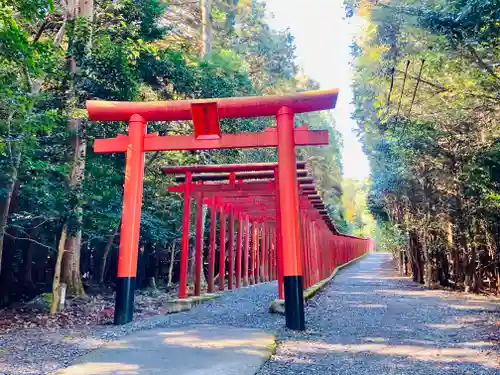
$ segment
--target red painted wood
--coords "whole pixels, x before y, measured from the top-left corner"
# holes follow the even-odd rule
[[[281,208],[280,197],[278,193],[280,188],[279,172],[277,167],[275,173],[276,189],[277,193],[275,197],[276,215],[276,236],[277,252],[278,292],[278,298],[282,300],[284,299],[284,268],[283,251],[283,247],[281,223]]]
[[[283,263],[284,261],[284,276],[302,276],[302,263],[300,257],[299,223],[298,210],[299,206],[296,171],[296,155],[295,144],[293,139],[294,119],[294,112],[292,108],[282,107],[276,116],[279,139],[278,156],[279,167],[278,169],[280,184],[279,188],[281,215],[281,239],[284,252]]]
[[[261,275],[260,272],[261,244],[260,238],[261,236],[261,230],[262,226],[260,222],[257,222],[256,243],[256,249],[254,266],[255,270],[255,283],[260,283],[260,279]]]
[[[205,165],[170,166],[161,168],[162,172],[166,174],[185,174],[186,172],[199,173],[220,173],[239,172],[272,171],[279,166],[277,163],[250,163],[248,164],[237,164]],[[303,161],[297,161],[297,169],[304,169],[307,164]],[[237,174],[235,178],[239,178]]]
[[[137,272],[137,265],[139,241],[144,171],[143,142],[146,132],[146,122],[140,115],[132,115],[130,119],[128,128],[130,143],[128,146],[126,157],[126,169],[124,185],[124,193],[122,215],[122,223],[121,228],[117,277],[135,277]]]
[[[229,211],[229,227],[228,250],[228,290],[232,290],[234,286],[233,284],[234,282],[234,209],[230,208]]]
[[[194,128],[195,138],[199,140],[204,139],[220,139],[221,135],[218,113],[218,106],[216,102],[205,102],[203,103],[195,103],[191,104],[191,111]]]
[[[226,213],[225,208],[223,204],[221,204],[220,211],[220,217],[219,254],[219,290],[224,292],[225,288],[225,274],[226,252]]]
[[[203,196],[199,195],[197,198],[196,222],[195,225],[195,270],[195,288],[194,292],[195,296],[199,296],[201,293],[201,276],[203,260],[203,221]]]
[[[257,221],[252,221],[252,242],[251,247],[252,245],[250,260],[250,284],[254,284],[256,283],[256,279],[255,264],[257,253],[258,231]]]
[[[278,138],[276,130],[264,131],[266,132],[252,133],[224,134],[220,139],[197,139],[191,136],[149,136],[144,139],[144,152],[165,151],[202,150],[238,148],[253,148],[274,147],[278,147]],[[294,131],[294,142],[296,146],[328,145],[328,131],[318,130],[310,130],[298,128]],[[98,139],[94,140],[94,153],[126,152],[128,141],[128,136],[124,135],[120,135],[116,138]]]
[[[216,230],[216,221],[217,221],[215,204],[215,199],[212,199],[213,203],[212,207],[210,209],[210,234],[209,255],[208,274],[207,289],[209,293],[214,293],[214,280],[215,276],[214,272],[215,266],[215,256],[216,238],[215,234]]]
[[[240,288],[241,284],[242,257],[243,233],[244,230],[243,217],[241,213],[238,216],[237,236],[236,259],[236,282],[235,284],[236,288]]]
[[[190,218],[190,189],[189,191],[191,175],[189,172],[186,177],[187,182],[186,187],[184,194],[184,205],[183,222],[182,233],[181,256],[180,267],[179,290],[179,298],[181,299],[186,297],[187,285],[188,253],[189,253],[189,240]]]
[[[243,267],[244,273],[243,278],[245,286],[247,286],[249,282],[249,256],[250,234],[250,223],[249,218],[247,215],[245,218],[245,227],[244,250]]]
[[[118,102],[87,100],[86,105],[90,120],[96,121],[128,121],[132,115],[139,114],[147,121],[161,121],[188,120],[192,119],[192,104],[198,103],[217,102],[219,118],[238,118],[268,116],[273,116],[284,106],[288,107],[295,113],[309,112],[330,109],[334,108],[338,95],[338,89],[304,92],[285,96],[248,97],[192,100],[159,101],[153,102]]]
[[[264,222],[261,225],[261,251],[260,268],[259,266],[260,272],[260,278],[261,282],[267,282],[266,267],[267,252],[266,245],[266,226]]]

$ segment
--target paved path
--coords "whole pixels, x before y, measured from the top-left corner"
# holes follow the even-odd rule
[[[257,375],[333,374],[358,375],[418,375],[500,375],[499,355],[493,350],[495,343],[488,341],[488,331],[494,329],[495,311],[500,312],[498,301],[488,298],[435,290],[428,290],[398,276],[390,264],[391,255],[385,254],[372,254],[345,269],[308,303],[306,311],[307,331],[299,333],[284,329],[284,317],[266,312],[270,301],[275,298],[276,284],[272,283],[255,286],[228,293],[214,300],[195,307],[190,311],[151,319],[146,322],[135,322],[134,333],[124,336],[130,325],[105,329],[108,334],[116,335],[116,341],[79,359],[80,370],[83,363],[94,363],[87,372],[62,372],[70,375],[155,374],[176,375],[191,374],[252,374],[260,364],[274,335],[278,336],[278,347],[275,355],[258,370]]]
[[[82,357],[71,367],[57,372],[57,375],[110,375],[114,374],[155,375],[171,374],[182,375],[253,375],[270,356],[274,348],[275,339],[274,335],[258,330],[219,326],[208,326],[202,325],[193,327],[156,329],[130,335],[105,346]]]
[[[274,357],[259,371],[258,375],[285,374],[343,374],[362,375],[366,374],[443,375],[500,375],[500,363],[498,353],[492,351],[496,343],[487,341],[487,329],[495,329],[493,323],[495,315],[500,319],[499,303],[487,298],[456,293],[425,289],[404,278],[399,277],[390,264],[391,255],[378,253],[370,255],[363,260],[347,268],[310,302],[307,311],[308,333],[293,335],[280,332],[282,340]]]

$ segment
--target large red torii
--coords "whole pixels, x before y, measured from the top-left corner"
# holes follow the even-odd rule
[[[277,147],[280,185],[279,192],[282,244],[288,258],[295,260],[286,263],[284,267],[284,279],[287,327],[301,330],[305,329],[303,298],[302,264],[300,259],[299,220],[299,207],[296,170],[296,146],[328,144],[328,131],[310,131],[307,126],[294,128],[294,114],[335,108],[339,90],[331,90],[306,92],[285,96],[250,97],[152,102],[129,102],[87,101],[87,108],[90,119],[96,121],[128,121],[128,135],[119,135],[115,138],[95,140],[94,151],[98,153],[127,152],[126,164],[116,297],[115,324],[123,324],[132,320],[143,186],[144,166],[144,152],[186,150],[240,148]],[[276,128],[269,128],[262,132],[231,134],[221,134],[219,119],[224,118],[244,118],[276,115]],[[171,121],[175,120],[193,120],[195,136],[160,136],[156,133],[147,134],[147,121]]]

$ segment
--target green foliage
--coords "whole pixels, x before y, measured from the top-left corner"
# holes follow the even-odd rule
[[[81,227],[83,233],[81,267],[95,281],[107,241],[111,238],[108,278],[113,280],[120,226],[125,154],[98,155],[92,152],[93,140],[126,133],[126,124],[91,122],[85,119],[84,102],[88,99],[121,100],[167,100],[276,94],[317,88],[318,84],[306,77],[297,76],[293,38],[287,30],[272,30],[265,20],[264,2],[231,2],[231,7],[214,1],[212,17],[214,28],[213,52],[201,59],[198,55],[200,22],[186,15],[198,13],[197,4],[173,5],[160,0],[109,0],[95,1],[92,21],[80,16],[63,22],[67,4],[48,0],[0,2],[0,208],[9,194],[13,195],[8,221],[2,274],[12,273],[22,279],[21,266],[37,268],[36,281],[45,284],[50,280],[62,224],[68,222],[71,234]],[[146,264],[156,258],[154,267],[161,275],[165,275],[166,254],[179,239],[182,210],[182,199],[166,190],[174,181],[159,172],[161,166],[186,164],[268,162],[277,160],[275,149],[161,153],[147,155],[140,240]],[[339,229],[347,232],[352,229],[344,218],[339,181],[342,177],[340,156],[341,140],[332,119],[325,115],[316,114],[297,118],[298,125],[305,123],[330,130],[331,145],[323,149],[302,149],[299,156],[310,161],[329,211],[339,224]],[[83,118],[77,139],[87,142],[85,173],[80,189],[72,188],[68,178],[72,167],[67,158],[73,148],[67,124],[69,118]],[[273,119],[223,119],[222,132],[259,131],[273,124]],[[178,121],[169,123],[148,123],[148,131],[164,134],[192,134],[191,122]],[[34,250],[32,263],[23,265],[23,256]],[[195,34],[183,33],[193,29]]]
[[[404,250],[407,244],[407,240],[404,232],[389,223],[381,221],[378,225],[376,225],[373,231],[373,238],[375,242],[375,247],[376,251],[380,252],[384,252],[396,254],[399,254],[399,252]]]
[[[341,201],[344,212],[344,217],[350,229],[349,232],[357,236],[366,237],[372,237],[375,225],[373,217],[369,210],[368,206],[367,195],[370,188],[370,184],[368,180],[362,181],[344,178],[342,182],[342,193]]]
[[[394,250],[402,243],[406,244],[415,279],[419,281],[448,283],[450,279],[468,289],[479,290],[483,278],[499,279],[498,226],[498,160],[499,66],[493,62],[498,60],[498,3],[494,1],[475,1],[445,0],[418,2],[411,0],[394,0],[377,3],[365,0],[348,2],[348,14],[357,13],[367,21],[364,31],[353,47],[356,60],[353,88],[355,95],[355,116],[372,169],[372,183],[368,198],[368,204],[378,223],[379,242]]]

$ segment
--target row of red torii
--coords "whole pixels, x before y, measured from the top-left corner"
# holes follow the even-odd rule
[[[200,275],[203,270],[203,236],[202,207],[205,203],[210,209],[210,236],[207,279],[207,292],[214,292],[217,212],[219,216],[219,236],[218,289],[224,291],[226,279],[228,290],[252,283],[278,280],[278,296],[285,301],[286,327],[297,330],[305,329],[303,290],[328,277],[336,267],[364,254],[370,249],[371,241],[339,233],[332,222],[304,162],[296,162],[296,146],[328,145],[328,130],[311,130],[306,126],[294,127],[294,114],[334,108],[339,90],[329,90],[300,93],[287,96],[278,96],[171,101],[167,102],[123,102],[87,101],[87,107],[90,119],[98,121],[128,121],[128,134],[108,139],[96,139],[93,150],[98,153],[127,152],[115,308],[115,324],[123,324],[132,321],[141,214],[145,152],[211,149],[277,147],[278,163],[165,167],[162,172],[175,175],[179,185],[170,187],[169,191],[184,194],[183,232],[180,261],[179,299],[187,297],[187,278],[191,206],[191,198],[196,199],[195,246],[195,276],[194,295],[201,295]],[[238,118],[276,115],[276,128],[267,128],[262,132],[231,134],[221,134],[219,121],[223,118]],[[174,120],[193,120],[194,136],[160,136],[156,133],[147,134],[147,121],[170,121]]]

